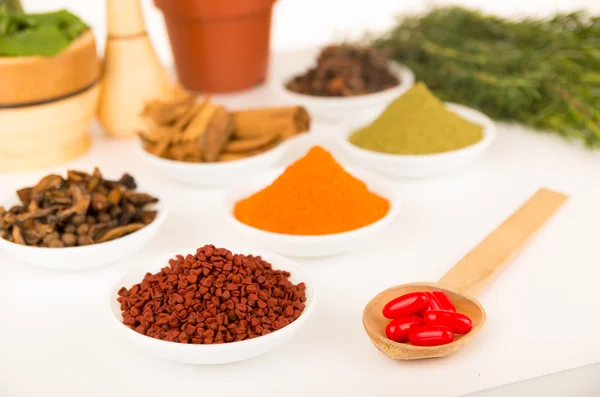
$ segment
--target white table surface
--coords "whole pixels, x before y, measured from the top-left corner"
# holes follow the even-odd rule
[[[600,153],[587,150],[549,134],[531,132],[519,126],[499,125],[499,137],[487,155],[463,173],[442,178],[414,181],[393,181],[403,196],[404,211],[376,245],[331,258],[303,262],[314,274],[322,301],[315,317],[286,345],[262,357],[237,364],[209,367],[184,365],[159,359],[137,348],[115,330],[108,307],[109,292],[121,275],[158,253],[180,254],[178,248],[214,243],[225,246],[238,240],[213,210],[220,191],[177,185],[155,174],[131,150],[133,143],[105,140],[97,130],[93,150],[83,158],[51,171],[62,172],[67,168],[92,169],[96,164],[110,177],[128,170],[143,184],[160,185],[162,199],[171,206],[171,215],[160,234],[138,255],[108,267],[86,272],[55,272],[30,266],[0,253],[2,287],[0,293],[0,397],[81,397],[151,396],[201,394],[228,396],[280,395],[299,396],[334,396],[393,395],[448,397],[477,392],[473,397],[526,396],[596,396],[600,395],[599,364],[484,392],[479,391],[600,362],[600,345],[598,341],[600,300],[596,291],[599,270],[600,200]],[[448,359],[406,363],[392,361],[375,349],[361,327],[361,311],[368,300],[380,290],[399,283],[436,279],[542,185],[569,193],[573,198],[479,298],[489,314],[486,328],[464,351]],[[234,108],[276,103],[267,86],[237,95],[215,98]],[[0,177],[0,195],[7,195],[49,173],[45,171]],[[335,126],[315,123],[314,134],[292,150],[287,161],[302,153],[312,142],[323,142],[338,132]],[[277,55],[272,75],[311,60],[308,51]],[[563,325],[554,321],[555,315],[568,319]]]

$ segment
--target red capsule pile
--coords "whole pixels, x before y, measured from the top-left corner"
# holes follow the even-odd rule
[[[386,337],[396,342],[407,342],[416,346],[436,346],[451,343],[454,339],[455,335],[466,334],[472,330],[472,320],[467,316],[457,312],[455,307],[447,295],[441,290],[431,291],[413,292],[398,297],[392,300],[385,305],[382,312],[385,317],[391,320],[386,327]]]

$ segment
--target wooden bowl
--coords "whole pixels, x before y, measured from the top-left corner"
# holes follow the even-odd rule
[[[44,104],[15,108],[8,108],[0,109],[0,173],[29,171],[49,167],[69,161],[87,152],[91,144],[89,129],[94,118],[97,106],[99,93],[99,84],[95,84],[90,88],[82,92],[64,99]]]
[[[413,283],[392,287],[380,293],[371,300],[365,308],[363,314],[363,326],[377,349],[394,359],[403,360],[409,360],[438,357],[446,357],[461,349],[481,330],[486,320],[486,314],[484,309],[477,301],[431,283]],[[454,342],[444,345],[428,347],[411,345],[407,343],[399,343],[386,338],[385,329],[390,320],[383,316],[382,309],[390,300],[407,293],[434,290],[442,290],[447,294],[459,313],[466,314],[473,322],[473,329],[466,335],[456,335]]]
[[[43,57],[39,56],[23,57],[0,57],[0,108],[32,105],[61,98],[78,92],[90,87],[98,81],[100,73],[100,65],[97,54],[95,39],[92,31],[88,30],[70,44],[71,45],[55,57]]]

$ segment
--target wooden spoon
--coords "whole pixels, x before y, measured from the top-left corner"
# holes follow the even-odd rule
[[[367,333],[377,348],[392,358],[402,360],[409,360],[449,356],[464,347],[482,328],[486,319],[486,314],[482,306],[474,299],[485,287],[514,253],[528,241],[530,237],[544,225],[568,198],[566,195],[542,188],[497,229],[462,259],[436,283],[414,283],[396,286],[381,292],[368,303],[363,312],[363,324]],[[444,291],[455,305],[458,312],[465,314],[473,320],[473,329],[467,335],[457,335],[451,344],[430,347],[414,346],[408,343],[397,343],[386,338],[385,327],[390,320],[381,315],[385,304],[394,298],[410,292],[421,291],[430,291],[438,289]]]

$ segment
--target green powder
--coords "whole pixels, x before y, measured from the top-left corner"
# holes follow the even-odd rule
[[[483,138],[483,127],[465,120],[453,112],[447,109],[443,103],[429,91],[425,84],[419,82],[403,95],[390,104],[382,114],[369,125],[357,130],[350,136],[349,141],[355,145],[373,151],[392,154],[415,155],[432,154],[452,151],[472,145],[479,141]]]

